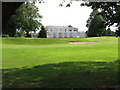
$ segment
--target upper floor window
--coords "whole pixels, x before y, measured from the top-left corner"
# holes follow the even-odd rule
[[[68,30],[71,31],[73,30]]]
[[[78,32],[76,31],[79,31],[75,29],[74,31]]]

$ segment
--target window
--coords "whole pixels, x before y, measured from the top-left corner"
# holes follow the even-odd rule
[[[67,31],[66,28],[65,31]]]
[[[73,38],[72,33],[70,33],[70,38]]]
[[[71,31],[73,30],[68,30]]]
[[[52,29],[51,30],[52,32]]]
[[[77,32],[79,30],[75,29],[73,30]]]
[[[56,34],[54,32],[53,37],[54,38],[56,38]]]
[[[59,34],[64,34],[60,32]]]

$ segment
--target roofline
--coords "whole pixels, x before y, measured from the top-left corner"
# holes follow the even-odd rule
[[[61,27],[66,28],[70,28],[79,29],[75,27],[74,27],[62,26],[45,26],[45,28],[50,27]]]

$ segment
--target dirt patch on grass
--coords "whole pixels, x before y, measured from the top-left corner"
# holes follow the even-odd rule
[[[71,44],[86,44],[93,43],[97,43],[95,42],[68,42]]]

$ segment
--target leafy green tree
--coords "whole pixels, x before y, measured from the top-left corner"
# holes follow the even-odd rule
[[[100,9],[100,14],[104,17],[106,22],[105,25],[107,26],[111,26],[115,24],[116,24],[116,27],[118,27],[117,32],[120,32],[120,1],[118,2],[85,2],[80,5],[85,6],[87,6],[92,8],[93,10]],[[119,35],[116,36],[120,36],[120,33],[115,33]]]
[[[40,29],[38,28],[42,25],[41,24],[40,22],[42,17],[43,16],[39,15],[38,11],[39,13],[39,9],[35,6],[35,4],[28,2],[25,3],[20,6],[21,7],[17,9],[15,15],[13,15],[9,21],[8,25],[7,23],[7,29],[5,30],[10,31],[7,33],[11,36],[14,36],[16,31],[17,31],[21,32],[19,31],[24,32],[26,33],[26,37],[30,37],[30,36],[29,32],[34,31],[34,32],[38,29]],[[9,30],[13,30],[14,32],[14,34],[9,33],[12,32]]]
[[[5,34],[6,34],[7,30],[6,32],[6,25],[12,16],[13,14],[14,16],[15,12],[24,2],[2,2],[2,33]],[[44,0],[33,0],[33,3],[37,2],[41,3],[45,3]]]
[[[47,33],[45,28],[43,27],[45,26],[42,26],[38,36],[38,38],[47,38]]]
[[[99,11],[98,13],[98,10],[94,10],[90,15],[90,17],[87,21],[86,27],[88,28],[88,31],[86,32],[89,38],[90,37],[102,36],[104,29],[105,31],[105,26],[104,25],[105,21],[101,15],[98,15]]]

